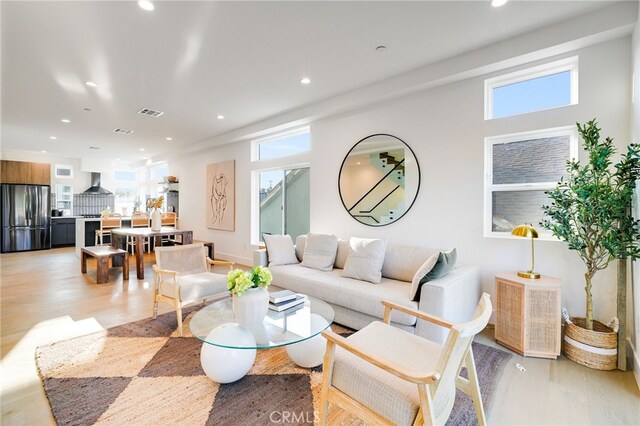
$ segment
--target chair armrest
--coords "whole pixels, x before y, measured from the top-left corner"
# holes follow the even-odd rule
[[[220,260],[214,260],[208,257],[207,256],[208,267],[210,267],[212,265],[228,265],[230,270],[232,270],[235,266],[235,262],[232,262]]]
[[[382,302],[385,307],[385,311],[383,321],[387,324],[391,323],[390,322],[391,309],[395,309],[402,312],[444,327],[450,329],[455,325],[443,319],[433,315],[407,307],[399,305],[393,302],[383,300]]]
[[[174,276],[174,277],[178,275],[178,272],[176,271],[164,269],[159,268],[157,265],[153,265],[152,268],[154,272],[155,273],[159,275],[164,274],[170,275]]]
[[[364,351],[349,343],[348,340],[328,329],[322,332],[323,337],[327,339],[330,344],[335,344],[364,360],[404,380],[414,383],[432,383],[440,379],[440,374],[436,372],[432,372],[425,376],[419,376],[387,360],[383,360],[374,354]],[[330,345],[327,345],[327,351],[331,350]]]

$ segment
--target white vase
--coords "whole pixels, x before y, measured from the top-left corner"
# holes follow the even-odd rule
[[[151,214],[151,229],[154,231],[158,231],[161,229],[162,215],[159,209],[154,209],[152,213]]]
[[[232,298],[232,304],[235,317],[237,321],[240,325],[244,326],[253,331],[260,330],[264,319],[268,311],[269,294],[265,288],[260,287],[247,290],[243,295],[239,296],[234,294]]]

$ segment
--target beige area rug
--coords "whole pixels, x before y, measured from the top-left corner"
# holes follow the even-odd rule
[[[53,414],[59,425],[169,425],[235,425],[312,424],[316,418],[322,374],[320,367],[311,370],[298,367],[290,361],[283,347],[258,351],[256,363],[247,376],[233,384],[219,385],[205,376],[199,361],[201,342],[189,334],[188,320],[199,307],[184,310],[185,322],[185,337],[177,337],[175,313],[171,313],[115,327],[110,329],[37,348],[36,361]],[[504,366],[511,355],[504,351],[473,343],[484,403],[487,409]],[[459,392],[449,423],[459,425],[475,424],[476,420],[471,400]],[[350,425],[363,423],[331,404],[329,425]],[[335,324],[331,326],[337,333],[350,334],[350,330]]]

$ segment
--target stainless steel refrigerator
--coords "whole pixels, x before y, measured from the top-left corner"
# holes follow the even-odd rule
[[[4,253],[9,252],[50,249],[50,186],[43,185],[1,184],[1,209],[0,213],[2,225],[2,245],[0,250]]]

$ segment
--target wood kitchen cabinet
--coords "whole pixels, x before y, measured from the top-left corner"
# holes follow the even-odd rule
[[[529,279],[520,277],[515,273],[501,273],[496,275],[496,313],[495,338],[498,343],[509,348],[522,355],[555,359],[560,354],[561,346],[561,280],[553,277],[543,276],[538,279]]]
[[[0,183],[28,184],[51,185],[51,166],[47,163],[37,163],[17,161],[3,160],[0,163]]]

